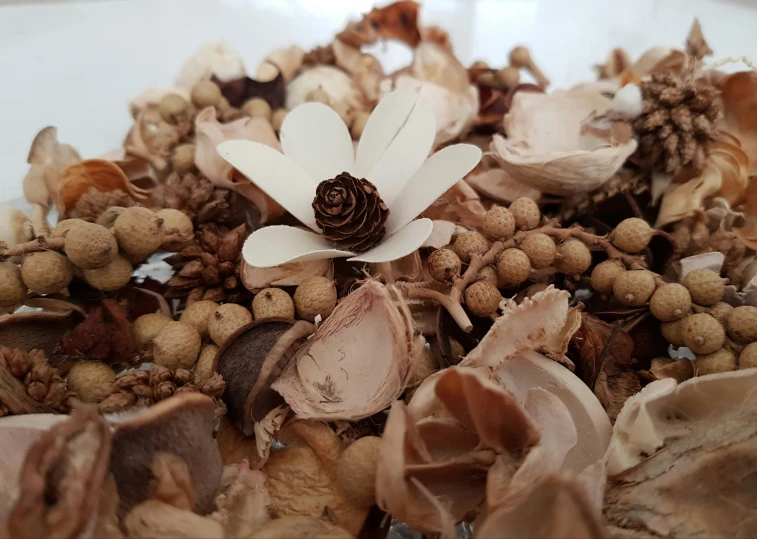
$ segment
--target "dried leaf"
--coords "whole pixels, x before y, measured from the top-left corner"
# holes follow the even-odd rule
[[[329,279],[333,279],[333,261],[329,259],[302,262],[293,262],[270,268],[255,268],[242,261],[240,269],[240,277],[245,288],[255,293],[269,286],[279,287],[290,286],[297,286],[306,279],[316,276],[324,276]]]
[[[745,152],[748,157],[747,175],[751,176],[757,173],[757,130],[754,119],[757,114],[757,101],[755,97],[757,86],[757,75],[752,71],[744,71],[735,73],[725,77],[718,85],[721,92],[721,107],[723,114],[722,118],[718,125],[719,131],[724,131],[737,139],[740,144],[740,148]]]
[[[537,200],[542,196],[538,190],[513,180],[507,172],[498,168],[493,168],[482,172],[470,175],[466,178],[466,182],[474,189],[481,194],[496,201],[504,203],[509,203],[518,198],[525,197],[533,200]]]
[[[384,72],[381,64],[376,57],[370,54],[362,53],[358,47],[355,47],[343,41],[336,39],[332,44],[332,48],[336,65],[349,73],[352,77],[353,82],[362,92],[370,103],[376,103],[379,98],[379,86],[382,79],[384,79]]]
[[[423,212],[422,216],[435,220],[442,220],[457,223],[463,226],[478,228],[482,226],[486,211],[478,195],[465,180],[460,180],[434,203]]]
[[[686,53],[696,59],[699,60],[706,56],[712,55],[714,53],[704,38],[699,20],[695,18],[686,40]]]
[[[400,0],[382,8],[375,8],[363,17],[361,21],[350,23],[345,30],[337,35],[337,39],[341,40],[355,47],[374,43],[380,39],[397,39],[414,48],[420,42],[421,38],[418,26],[418,16],[419,4],[411,0]]]

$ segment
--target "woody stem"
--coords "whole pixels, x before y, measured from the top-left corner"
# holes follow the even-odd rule
[[[411,299],[429,299],[435,301],[446,309],[461,329],[466,333],[471,331],[473,326],[459,299],[454,299],[449,295],[433,290],[426,288],[403,288],[402,291],[405,296]]]
[[[40,236],[35,239],[9,248],[0,246],[0,260],[10,257],[23,255],[28,252],[40,251],[53,249],[58,250],[62,249],[64,246],[64,238],[59,237],[49,238],[49,239],[44,236]]]

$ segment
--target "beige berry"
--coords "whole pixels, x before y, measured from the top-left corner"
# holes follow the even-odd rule
[[[620,274],[615,280],[613,287],[613,291],[614,295],[618,301],[628,306],[637,307],[645,305],[649,300],[655,291],[656,283],[652,274],[646,270],[632,270]]]
[[[11,308],[23,303],[27,294],[27,289],[22,278],[20,268],[15,264],[9,261],[0,262],[0,309],[6,309]]]
[[[360,110],[355,113],[355,117],[351,126],[350,131],[353,139],[359,140],[362,135],[369,118],[370,118],[370,112]]]
[[[645,249],[648,245],[654,233],[654,231],[646,221],[635,217],[626,219],[620,222],[611,234],[611,241],[613,245],[619,249],[628,253],[637,253]]]
[[[280,288],[266,288],[257,293],[252,302],[252,309],[254,320],[262,320],[274,318],[278,318],[293,319],[295,314],[294,302],[289,294]]]
[[[273,112],[271,120],[272,125],[275,131],[280,131],[283,124],[289,112],[286,108],[280,108]]]
[[[327,92],[321,88],[317,88],[309,92],[306,97],[306,102],[318,102],[327,105],[331,105],[331,100]]]
[[[519,247],[528,257],[531,263],[532,268],[537,269],[547,268],[553,264],[557,251],[556,246],[552,238],[542,233],[533,233],[526,236],[526,238],[520,243]]]
[[[709,269],[699,269],[687,273],[683,278],[682,283],[688,290],[694,303],[703,306],[709,306],[721,301],[723,297],[725,286],[725,280],[720,277],[721,276]]]
[[[182,323],[188,324],[196,329],[203,338],[208,338],[209,334],[208,327],[210,319],[219,307],[217,303],[205,300],[201,300],[192,303],[184,310],[179,320]]]
[[[132,324],[132,333],[136,344],[141,348],[147,347],[160,331],[164,327],[173,320],[161,313],[150,313],[138,317]]]
[[[710,374],[714,374],[733,371],[737,369],[736,356],[731,352],[722,348],[712,353],[704,355],[697,355],[694,365],[697,376],[701,376]]]
[[[73,264],[82,269],[91,269],[100,268],[112,262],[118,254],[118,245],[112,232],[103,226],[96,224],[88,223],[72,227],[65,236],[64,249],[66,255]]]
[[[201,109],[212,106],[217,108],[221,103],[223,96],[220,89],[216,84],[209,80],[202,80],[191,89],[191,99],[193,103],[197,108]]]
[[[71,264],[65,256],[55,251],[40,251],[26,254],[21,265],[21,272],[24,283],[31,291],[40,294],[53,294],[63,291],[70,283],[73,277]]]
[[[742,350],[739,356],[739,369],[744,369],[753,368],[757,367],[757,342],[748,345]]]
[[[375,436],[365,436],[352,443],[339,457],[336,471],[339,484],[347,499],[356,506],[368,508],[376,503],[376,482],[377,464],[382,444],[382,439]]]
[[[336,305],[337,297],[336,287],[333,281],[325,277],[318,276],[305,279],[296,289],[294,295],[294,302],[298,316],[303,319],[313,322],[318,314],[323,319],[327,318],[332,312]]]
[[[518,68],[514,66],[509,66],[500,70],[495,74],[499,82],[504,86],[508,88],[514,88],[519,84],[520,80],[520,72]]]
[[[558,255],[554,262],[554,267],[561,273],[573,276],[579,276],[588,270],[592,262],[592,258],[591,253],[586,245],[578,239],[569,239],[557,246],[557,251]]]
[[[93,269],[87,269],[82,271],[84,278],[90,286],[103,291],[114,291],[124,287],[131,279],[133,269],[131,263],[125,258],[121,256],[117,256],[114,260],[104,267]]]
[[[706,312],[715,318],[720,323],[725,327],[727,323],[728,316],[734,307],[727,303],[723,302],[719,302],[709,307]]]
[[[725,332],[722,326],[711,315],[704,313],[697,313],[686,318],[682,327],[682,336],[684,345],[697,355],[702,355],[711,354],[723,346],[725,339]]]
[[[690,295],[688,291],[684,286],[677,283],[669,283],[661,286],[655,290],[650,300],[650,311],[654,317],[661,321],[666,322],[673,321],[681,318],[688,314],[692,304]]]
[[[485,236],[494,241],[505,241],[513,236],[515,229],[515,218],[511,212],[505,207],[494,206],[486,212],[482,227],[483,232]]]
[[[163,220],[152,210],[141,207],[130,207],[123,211],[115,221],[113,231],[120,247],[123,251],[137,258],[145,258],[159,249],[164,239]]]
[[[471,231],[462,233],[458,235],[453,245],[453,249],[463,263],[469,263],[473,255],[478,254],[482,255],[487,252],[489,248],[489,244],[485,237],[479,233]]]
[[[466,287],[465,294],[465,304],[474,316],[483,317],[489,316],[496,312],[502,299],[502,297],[497,287],[489,283],[482,281],[478,281]]]
[[[214,366],[215,360],[219,347],[214,344],[209,344],[203,347],[194,368],[195,375],[201,380],[209,378],[214,374]]]
[[[248,116],[254,118],[261,118],[270,121],[272,117],[272,111],[271,107],[267,101],[261,98],[252,98],[244,103],[241,110]]]
[[[499,277],[497,271],[495,267],[490,265],[486,265],[480,270],[477,275],[477,280],[483,281],[497,287],[499,283]]]
[[[174,171],[180,174],[184,174],[194,169],[195,165],[196,145],[191,143],[186,143],[177,146],[173,151],[171,155],[171,164]]]
[[[522,197],[512,202],[508,209],[513,215],[515,220],[516,228],[520,230],[531,230],[538,226],[541,216],[539,208],[536,202],[530,198]]]
[[[65,237],[71,229],[82,224],[86,225],[91,223],[82,219],[76,218],[71,218],[59,222],[53,229],[50,234],[51,237]]]
[[[626,271],[625,267],[620,261],[613,259],[608,259],[596,265],[592,271],[591,276],[591,285],[593,289],[603,295],[608,295],[613,293],[613,286],[617,277]]]
[[[170,93],[163,97],[160,101],[158,106],[161,117],[168,123],[178,123],[182,118],[186,117],[189,111],[189,103],[182,97],[174,93]]]
[[[208,332],[213,342],[220,347],[224,344],[229,337],[240,328],[249,324],[253,321],[252,313],[243,306],[235,304],[225,304],[218,307],[209,320],[208,325]]]
[[[172,369],[191,369],[197,360],[201,347],[201,338],[199,332],[191,326],[179,322],[171,321],[162,328],[152,341],[153,359],[156,364]]]
[[[448,249],[439,249],[431,253],[427,261],[427,265],[429,273],[433,279],[439,282],[445,282],[450,280],[455,276],[460,274],[462,266],[460,258],[456,253]]]
[[[663,322],[661,325],[661,334],[666,341],[675,347],[685,346],[683,338],[683,326],[686,318],[670,322]]]
[[[74,393],[81,400],[85,402],[90,402],[94,401],[98,389],[115,381],[116,374],[111,367],[102,362],[96,361],[90,362],[80,362],[73,365],[68,372],[66,381],[68,389]]]
[[[729,314],[727,320],[727,329],[729,337],[738,343],[743,344],[751,343],[757,341],[757,307],[749,306],[741,306],[733,309]]]
[[[527,280],[531,272],[531,265],[528,257],[522,250],[515,248],[508,248],[501,253],[497,262],[497,272],[499,279],[499,286],[503,288],[508,287],[516,286]]]
[[[167,251],[176,251],[181,249],[185,243],[193,239],[194,235],[194,227],[191,219],[183,212],[179,210],[166,208],[160,210],[156,213],[159,218],[163,220],[164,242],[161,246],[161,249]]]

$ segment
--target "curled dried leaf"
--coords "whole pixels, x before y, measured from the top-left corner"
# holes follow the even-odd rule
[[[479,196],[465,180],[460,180],[423,212],[422,216],[436,220],[442,220],[457,223],[463,226],[479,228],[483,225],[483,220],[487,210],[483,205]]]

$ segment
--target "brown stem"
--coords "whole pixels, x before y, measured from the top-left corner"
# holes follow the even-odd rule
[[[64,238],[57,237],[49,238],[43,235],[31,241],[8,248],[0,246],[0,260],[15,256],[19,256],[29,252],[48,250],[61,250],[64,246]]]
[[[462,306],[459,300],[455,300],[449,295],[437,291],[424,288],[405,288],[401,290],[405,296],[411,299],[430,299],[437,302],[446,309],[461,329],[466,333],[471,331],[473,326],[468,316]]]
[[[51,232],[50,226],[47,220],[47,216],[49,211],[48,207],[38,204],[34,204],[32,210],[31,220],[35,236],[46,235]]]
[[[393,285],[396,281],[392,267],[392,263],[390,262],[375,263],[376,273],[383,277],[385,284],[389,285]]]

